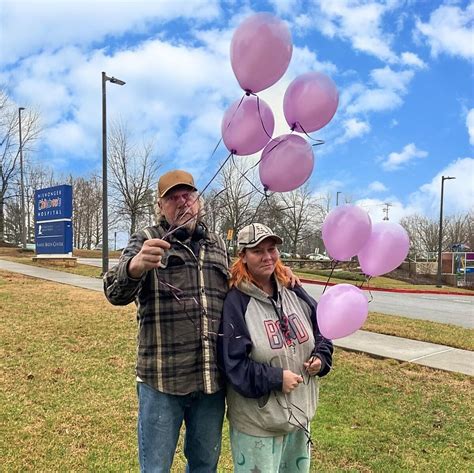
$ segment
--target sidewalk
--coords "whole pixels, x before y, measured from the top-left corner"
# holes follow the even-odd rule
[[[346,350],[365,353],[379,358],[391,358],[399,361],[413,363],[437,369],[456,372],[474,376],[474,352],[431,343],[422,342],[360,330],[347,337],[335,340],[334,345]],[[91,290],[103,292],[102,280],[43,268],[6,261],[0,259],[0,270],[12,272]]]

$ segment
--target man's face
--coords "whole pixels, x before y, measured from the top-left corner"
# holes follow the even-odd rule
[[[186,228],[191,232],[194,231],[200,206],[198,193],[188,186],[177,186],[165,194],[165,195],[160,201],[160,206],[161,212],[164,216],[169,224],[173,226],[182,226]]]

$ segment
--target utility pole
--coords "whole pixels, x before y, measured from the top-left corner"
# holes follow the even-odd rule
[[[391,205],[393,204],[387,203],[383,204],[386,206],[383,210],[383,211],[385,214],[384,218],[383,219],[384,221],[388,221],[389,219],[388,213],[389,211],[389,207],[393,206]]]

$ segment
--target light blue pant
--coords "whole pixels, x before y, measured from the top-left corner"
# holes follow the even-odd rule
[[[181,396],[162,393],[143,383],[137,384],[139,406],[138,421],[138,438],[140,471],[144,473],[168,473],[172,465],[181,426],[184,420],[186,428],[184,451],[188,463],[186,471],[190,473],[211,473],[216,472],[221,446],[222,425],[225,407],[225,395],[224,390],[209,395],[199,392]]]
[[[234,428],[230,427],[230,438],[234,468],[234,473],[246,473],[255,471],[261,473],[308,473],[310,465],[310,451],[304,431],[300,430],[295,431],[282,436],[268,437],[260,437],[248,435],[241,432]]]

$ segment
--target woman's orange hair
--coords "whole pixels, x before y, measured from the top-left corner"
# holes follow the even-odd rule
[[[230,271],[231,272],[230,287],[238,286],[243,282],[252,283],[257,286],[261,288],[260,284],[257,283],[248,270],[247,266],[243,261],[243,253],[240,253],[239,257],[233,264]],[[275,266],[274,274],[276,279],[284,286],[288,286],[289,280],[287,276],[282,262],[278,259]]]

